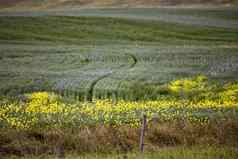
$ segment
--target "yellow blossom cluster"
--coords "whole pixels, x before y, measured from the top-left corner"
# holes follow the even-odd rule
[[[217,89],[213,86],[209,87],[207,80],[204,76],[195,77],[197,78],[177,80],[170,83],[168,89],[174,93],[186,92],[194,97],[183,98],[173,95],[153,101],[125,101],[123,100],[113,101],[109,99],[101,100],[93,100],[93,102],[84,102],[66,103],[58,96],[53,93],[43,92],[38,92],[27,94],[27,101],[24,103],[20,102],[16,102],[0,104],[0,127],[10,127],[20,129],[28,129],[36,127],[50,127],[54,126],[61,127],[77,127],[87,125],[103,124],[118,125],[127,124],[133,126],[138,126],[140,123],[142,114],[145,114],[149,120],[156,118],[163,121],[184,120],[188,120],[193,122],[206,123],[214,119],[228,119],[238,116],[238,84],[232,83],[227,84]],[[195,91],[200,92],[194,94]]]
[[[0,105],[0,122],[2,125],[0,126],[8,126],[19,129],[28,129],[33,126],[33,125],[37,123],[37,117],[26,113],[24,109],[24,106],[16,103],[10,103],[12,104],[8,104]]]
[[[37,93],[28,94],[27,96],[29,100],[26,107],[26,112],[41,113],[59,113],[63,111],[63,107],[59,104],[63,104],[61,103],[60,103],[57,96],[53,94],[50,94],[46,92],[35,92]]]
[[[178,94],[186,94],[191,93],[195,91],[203,91],[207,89],[208,88],[207,81],[208,80],[206,76],[202,75],[199,75],[193,78],[187,78],[179,80],[177,80],[170,82],[169,86],[168,86],[171,91]]]

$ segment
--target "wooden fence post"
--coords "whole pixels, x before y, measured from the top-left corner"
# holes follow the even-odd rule
[[[56,145],[55,146],[54,153],[56,157],[56,158],[61,159],[61,158],[65,158],[64,143],[64,137],[63,132],[57,131],[59,132],[55,132],[58,133],[58,139],[56,139],[56,144],[55,142]]]
[[[144,139],[146,127],[146,123],[147,121],[146,116],[147,115],[143,114],[142,119],[142,124],[140,136],[140,146],[139,144],[140,152],[142,152],[143,154],[144,150]]]

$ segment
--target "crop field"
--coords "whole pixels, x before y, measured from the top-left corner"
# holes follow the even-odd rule
[[[78,11],[67,13],[73,13],[74,17],[49,15],[39,16],[30,16],[31,12],[19,17],[11,16],[0,16],[1,61],[0,65],[1,83],[0,87],[3,94],[17,94],[30,91],[52,91],[63,92],[70,96],[78,96],[79,99],[91,99],[94,97],[101,98],[114,96],[124,99],[130,98],[135,99],[136,95],[127,92],[136,87],[149,88],[152,92],[158,90],[160,86],[165,84],[174,79],[202,74],[223,81],[228,81],[237,80],[238,60],[237,54],[238,32],[237,26],[238,22],[236,18],[237,12],[234,10],[215,10],[214,13],[210,10],[200,11],[202,10],[180,9],[178,12],[179,17],[194,15],[190,22],[195,24],[185,24],[177,23],[166,16],[175,16],[176,10],[143,9],[119,10],[107,9],[109,10],[97,10],[93,11],[89,10]],[[157,15],[173,21],[170,22],[151,20],[151,18],[158,16]],[[209,13],[206,22],[199,19],[206,11]],[[118,18],[124,16],[138,15],[138,17],[130,19]],[[147,93],[140,92],[140,98],[150,98]],[[211,22],[209,18],[215,21],[214,26],[205,26]],[[112,15],[116,17],[108,19],[107,15]],[[197,25],[193,22],[203,23],[205,25]],[[149,18],[146,20],[140,16],[145,16]],[[217,17],[213,17],[216,12],[218,12]],[[191,18],[184,18],[187,22]],[[59,11],[59,15],[65,12]],[[232,18],[226,20],[226,16]],[[82,14],[83,17],[77,17]]]
[[[30,155],[52,155],[51,149],[56,145],[54,138],[62,137],[62,141],[66,151],[71,152],[112,152],[112,146],[124,153],[135,149],[139,135],[137,130],[140,126],[142,113],[147,116],[148,124],[147,150],[154,150],[158,147],[184,145],[208,145],[237,147],[238,112],[238,8],[172,8],[140,8],[82,9],[48,10],[42,11],[0,12],[0,129],[7,132],[0,134],[0,155],[5,153],[19,156]],[[227,148],[228,158],[234,159],[237,149],[229,155],[230,148]],[[85,147],[78,146],[76,142],[81,142]],[[18,130],[21,134],[15,134]],[[210,154],[214,153],[212,148]],[[2,139],[7,137],[7,141]]]

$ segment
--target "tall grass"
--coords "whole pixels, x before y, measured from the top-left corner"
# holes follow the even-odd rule
[[[20,156],[27,156],[56,155],[56,148],[61,145],[63,146],[65,154],[77,154],[81,155],[86,154],[95,154],[93,153],[110,155],[116,153],[122,154],[126,153],[137,152],[139,143],[139,129],[133,128],[126,126],[115,127],[99,125],[95,127],[89,127],[82,129],[53,129],[45,131],[32,130],[30,131],[17,131],[9,129],[1,129],[0,142],[1,151],[0,152],[1,156],[9,156],[13,155]],[[237,125],[237,121],[227,121],[229,122],[211,123],[208,125],[201,125],[178,121],[173,123],[155,123],[157,122],[150,123],[146,132],[145,143],[145,152],[152,153],[150,155],[169,157],[169,156],[178,157],[186,157],[209,158],[210,157],[224,155],[223,158],[229,157],[234,158],[238,150],[234,148],[238,146]],[[199,145],[211,145],[207,147]],[[177,147],[185,147],[185,149],[179,148]],[[207,154],[209,156],[202,156]]]

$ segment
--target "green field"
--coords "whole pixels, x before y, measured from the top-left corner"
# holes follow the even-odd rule
[[[141,157],[150,159],[157,158],[165,159],[182,158],[200,159],[205,158],[235,159],[237,155],[238,135],[238,108],[238,12],[235,7],[213,8],[165,8],[159,8],[61,9],[40,11],[0,12],[0,132],[0,156],[30,158],[51,158],[56,152],[57,146],[63,146],[66,154],[66,158],[138,158],[138,141],[140,133],[141,119],[142,114],[147,115],[148,125],[146,140],[146,153]]]
[[[73,12],[75,17],[65,16],[34,16],[34,13],[26,13],[27,17],[3,16],[0,17],[0,36],[1,44],[0,83],[1,94],[14,95],[24,92],[30,92],[42,90],[48,91],[63,92],[69,96],[78,96],[79,99],[89,99],[93,97],[101,98],[115,96],[124,99],[153,98],[146,92],[141,92],[138,98],[135,94],[127,92],[134,90],[135,86],[144,89],[144,86],[154,93],[163,85],[174,79],[193,76],[199,74],[203,74],[213,79],[217,79],[221,81],[236,81],[237,77],[238,49],[237,45],[238,41],[238,29],[233,26],[232,28],[218,27],[223,22],[223,18],[213,18],[218,10],[204,10],[203,14],[208,13],[208,18],[213,19],[218,26],[205,26],[206,21],[203,21],[204,25],[186,24],[156,20],[146,19],[140,16],[144,13],[146,17],[151,17],[173,15],[178,12],[181,17],[186,14],[193,15],[194,20],[201,14],[200,10],[191,11],[193,9],[175,10],[169,10],[161,15],[162,11],[158,9],[152,9],[147,11],[144,9],[118,10],[86,10]],[[236,11],[221,10],[217,17],[232,17],[228,14],[236,15]],[[106,16],[115,15],[121,16],[122,12],[124,16],[139,15],[135,18],[117,18],[117,16],[109,18]],[[67,15],[67,11],[58,13]],[[233,22],[238,22],[233,17]],[[230,24],[226,20],[224,24]],[[82,14],[83,17],[76,16]]]

